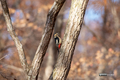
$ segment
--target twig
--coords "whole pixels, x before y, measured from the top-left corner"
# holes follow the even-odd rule
[[[11,45],[4,48],[2,48],[1,47],[0,52],[7,50],[9,48],[16,47],[13,45]]]
[[[94,36],[97,38],[98,42],[102,44],[107,50],[109,48],[107,47],[99,36],[97,36],[97,34],[93,31],[86,25],[85,24],[84,22],[83,24],[93,35]]]
[[[23,69],[21,68],[19,68],[15,66],[3,63],[4,62],[0,62],[2,65],[8,68],[21,72],[23,72]]]
[[[1,60],[7,56],[8,56],[8,54],[6,55],[1,58],[0,59]]]
[[[1,76],[6,79],[9,80],[7,77],[0,73]]]

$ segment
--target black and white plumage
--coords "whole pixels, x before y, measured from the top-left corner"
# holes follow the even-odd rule
[[[58,53],[61,46],[61,38],[60,38],[58,33],[57,33],[55,34],[54,35],[55,43],[58,50]]]

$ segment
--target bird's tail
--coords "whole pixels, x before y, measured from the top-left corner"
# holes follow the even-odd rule
[[[58,54],[59,52],[59,48],[57,48]]]

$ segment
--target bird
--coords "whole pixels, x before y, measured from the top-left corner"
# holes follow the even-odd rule
[[[61,43],[61,39],[58,33],[55,33],[54,36],[55,43],[59,54],[59,49],[60,49],[62,41]]]

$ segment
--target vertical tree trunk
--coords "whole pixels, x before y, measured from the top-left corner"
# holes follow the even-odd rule
[[[68,24],[66,28],[65,34],[63,40],[61,48],[59,54],[56,65],[55,66],[55,70],[54,68],[53,72],[50,77],[49,80],[65,80],[68,74],[70,67],[72,59],[72,58],[74,51],[77,40],[82,26],[83,21],[86,8],[87,4],[89,0],[72,0],[72,3],[69,17]]]

